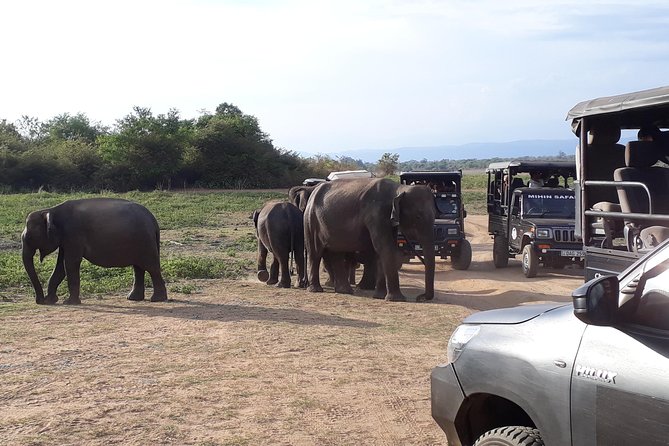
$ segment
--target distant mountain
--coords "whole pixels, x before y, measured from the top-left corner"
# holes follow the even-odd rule
[[[472,143],[461,145],[451,145],[420,147],[403,147],[392,149],[371,149],[349,150],[338,152],[327,153],[327,155],[334,158],[343,156],[366,162],[377,162],[385,152],[400,154],[400,163],[412,160],[422,160],[435,161],[445,159],[457,160],[466,159],[511,158],[525,156],[556,156],[561,152],[570,155],[574,154],[578,140],[574,138],[561,140],[524,140],[499,143]],[[303,156],[313,156],[313,154],[302,153]]]

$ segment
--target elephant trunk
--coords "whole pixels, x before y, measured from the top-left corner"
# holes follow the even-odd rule
[[[435,258],[434,241],[431,237],[430,240],[425,242],[422,244],[423,248],[425,272],[425,293],[421,297],[427,300],[432,300],[434,297],[434,286],[435,264]]]
[[[22,255],[24,267],[29,277],[35,291],[36,297],[36,303],[40,304],[44,302],[44,295],[42,286],[35,269],[34,261],[34,257],[36,250],[28,247],[24,245]]]

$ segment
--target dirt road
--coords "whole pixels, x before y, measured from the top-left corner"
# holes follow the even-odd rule
[[[26,311],[2,317],[0,328],[0,438],[5,445],[115,445],[163,444],[186,445],[417,445],[446,444],[445,437],[430,417],[429,376],[432,366],[444,361],[447,338],[462,318],[474,311],[545,300],[569,302],[569,293],[582,282],[580,269],[541,270],[538,278],[526,279],[522,274],[519,261],[511,261],[508,268],[496,271],[491,262],[491,241],[487,234],[485,216],[470,216],[466,224],[475,255],[469,271],[453,271],[448,262],[438,262],[435,300],[430,303],[391,303],[362,296],[337,295],[330,290],[320,294],[269,287],[254,280],[201,282],[201,292],[190,295],[172,294],[169,303],[129,302],[119,295],[87,300],[79,307],[31,307]],[[421,264],[404,266],[401,281],[405,293],[415,297],[423,286]]]

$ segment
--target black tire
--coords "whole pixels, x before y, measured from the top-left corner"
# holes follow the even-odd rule
[[[528,278],[535,277],[537,274],[539,261],[537,253],[534,250],[532,246],[529,244],[523,248],[522,255],[522,267],[524,275]]]
[[[459,250],[451,255],[452,265],[454,269],[459,270],[467,270],[471,263],[472,255],[472,249],[469,240],[463,239],[460,245]]]
[[[544,444],[538,429],[521,426],[506,426],[488,431],[476,440],[473,446],[543,446]]]
[[[509,257],[509,253],[508,240],[506,237],[499,235],[495,235],[493,239],[493,263],[496,268],[503,268],[508,265]]]

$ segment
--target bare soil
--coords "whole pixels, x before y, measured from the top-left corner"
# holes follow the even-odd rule
[[[467,218],[468,235],[475,255],[469,271],[452,271],[449,261],[438,261],[435,301],[424,303],[393,303],[371,299],[367,292],[351,296],[332,293],[312,294],[300,289],[280,289],[257,282],[254,277],[237,281],[201,281],[199,293],[188,295],[173,293],[167,303],[131,302],[119,295],[85,300],[81,306],[30,307],[2,318],[0,329],[0,443],[10,445],[150,445],[422,445],[447,444],[444,435],[430,416],[429,370],[445,360],[447,337],[463,318],[474,311],[542,301],[570,302],[570,292],[582,282],[582,269],[541,270],[537,278],[525,279],[518,260],[511,260],[508,269],[494,269],[485,215]],[[416,262],[402,268],[401,282],[406,295],[415,296],[423,289],[423,266]]]

